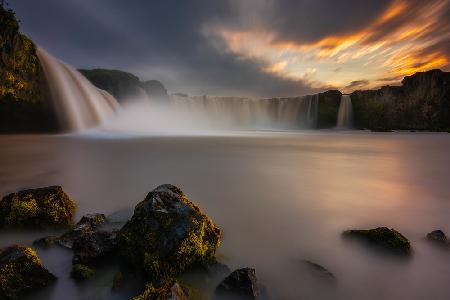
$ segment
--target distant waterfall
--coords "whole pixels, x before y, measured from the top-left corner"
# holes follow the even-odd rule
[[[340,129],[348,129],[353,127],[353,110],[350,95],[342,95],[338,114],[337,128]]]
[[[105,119],[111,115],[118,109],[119,105],[115,98],[106,91],[100,90],[93,86],[85,77],[72,67],[58,60],[42,49],[38,47],[37,52],[45,77],[48,87],[49,93],[55,108],[57,116],[64,130],[73,131],[81,130],[89,127],[101,124]]]
[[[197,119],[201,119],[217,127],[235,127],[245,129],[287,129],[310,128],[316,128],[317,124],[318,106],[318,95],[293,98],[256,99],[231,97],[196,96],[178,95],[171,95],[170,104],[171,108],[180,113],[192,115]]]

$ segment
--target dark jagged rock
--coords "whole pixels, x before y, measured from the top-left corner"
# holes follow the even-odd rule
[[[450,247],[450,242],[445,234],[442,230],[434,230],[426,235],[426,239],[431,242],[437,245],[448,248]]]
[[[40,238],[34,241],[33,242],[33,246],[39,247],[42,248],[49,248],[59,243],[59,237],[55,236],[45,236],[47,237]]]
[[[168,99],[167,91],[163,85],[159,81],[153,80],[141,82],[138,77],[130,73],[118,70],[98,69],[86,70],[81,68],[80,72],[94,85],[99,88],[107,91],[119,100],[124,100],[131,98],[141,97],[145,95],[152,99]]]
[[[147,195],[145,199],[136,205],[133,217],[125,225],[120,231],[118,236],[120,252],[124,259],[144,271],[151,282],[169,279],[196,265],[206,265],[214,260],[215,255],[220,239],[220,230],[206,215],[201,212],[200,208],[190,201],[178,187],[166,184],[158,187]]]
[[[24,295],[34,290],[47,286],[57,279],[56,277],[43,267],[37,254],[30,248],[15,245],[7,248],[0,252],[0,299],[18,299]]]
[[[116,239],[117,231],[111,231],[100,230],[96,231],[86,231],[84,232],[74,239],[72,248],[74,252],[73,261],[74,264],[87,264],[97,262],[101,259],[105,258],[113,254],[117,249],[117,241]]]
[[[57,127],[57,123],[52,108],[45,100],[42,80],[40,74],[41,69],[38,58],[36,54],[36,47],[31,40],[19,32],[19,24],[13,11],[5,9],[0,4],[0,132],[31,132],[54,131]]]
[[[319,106],[317,118],[317,128],[332,128],[336,126],[337,122],[338,114],[342,93],[337,90],[330,90],[323,93],[318,94],[319,100]]]
[[[302,262],[309,272],[315,277],[332,283],[336,281],[336,278],[333,273],[332,273],[324,267],[316,263],[312,262],[308,260],[303,260]]]
[[[82,264],[75,264],[73,266],[70,274],[72,278],[79,281],[83,281],[91,277],[95,274],[95,270],[94,269]]]
[[[57,242],[63,247],[72,248],[75,239],[79,238],[81,236],[92,232],[99,228],[107,222],[107,220],[104,214],[94,213],[96,214],[88,214],[82,217],[78,223],[69,231],[64,234],[59,238]]]
[[[404,129],[446,131],[450,129],[450,72],[443,72],[440,70],[433,70],[426,72],[419,72],[411,76],[405,77],[402,82],[402,86],[386,86],[376,90],[360,91],[356,91],[351,94],[355,120],[355,125],[362,128],[376,129],[381,128],[386,130],[393,129]]]
[[[255,269],[249,268],[243,268],[234,271],[221,282],[217,287],[215,291],[215,295],[219,298],[254,299],[258,299],[260,295]]]
[[[185,292],[179,283],[175,282],[168,282],[159,287],[156,287],[152,284],[148,284],[145,290],[142,294],[138,296],[133,298],[132,300],[187,300],[189,299]]]
[[[380,227],[375,229],[363,230],[348,230],[343,233],[343,236],[347,238],[352,238],[366,242],[377,247],[388,251],[395,254],[407,256],[412,253],[412,249],[409,240],[396,230],[385,227]]]
[[[42,188],[26,190],[10,194],[4,197],[0,202],[0,227],[29,228],[65,227],[72,224],[72,220],[75,210],[75,204],[63,190],[60,186],[52,186]]]

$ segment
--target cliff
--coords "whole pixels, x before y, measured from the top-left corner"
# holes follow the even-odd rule
[[[444,72],[440,70],[432,70],[427,72],[420,72],[413,75],[405,77],[402,82],[402,86],[386,86],[376,90],[356,91],[351,94],[355,121],[355,125],[360,128],[368,128],[374,130],[403,129],[443,131],[450,131],[450,72]]]
[[[85,69],[78,70],[94,85],[99,88],[107,91],[120,101],[123,101],[129,98],[135,98],[145,96],[149,97],[151,99],[167,99],[168,97],[167,91],[159,81],[154,80],[143,82],[140,81],[138,77],[130,73],[118,70],[98,69],[87,70]]]
[[[337,122],[338,113],[342,94],[339,90],[330,90],[319,94],[319,106],[317,120],[317,128],[332,128],[336,126]]]
[[[55,120],[50,106],[46,104],[44,90],[42,87],[42,80],[39,60],[36,54],[36,47],[31,40],[19,32],[19,25],[14,13],[12,10],[8,10],[0,5],[0,132],[25,132],[48,131],[55,129]]]

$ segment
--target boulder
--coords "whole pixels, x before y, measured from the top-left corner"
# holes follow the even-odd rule
[[[448,247],[450,246],[450,242],[445,234],[442,230],[434,230],[426,235],[426,239],[436,245],[438,245],[444,247]]]
[[[136,205],[133,216],[119,232],[118,238],[120,253],[125,260],[144,271],[151,282],[164,280],[175,276],[196,265],[206,265],[214,260],[215,254],[220,241],[220,230],[197,206],[186,197],[180,189],[172,185],[166,184],[158,187],[147,195],[145,199]]]
[[[411,254],[412,250],[409,240],[396,230],[385,227],[374,228],[376,229],[362,230],[348,230],[343,233],[343,237],[350,238],[360,240],[365,242],[369,244],[385,250],[394,254],[403,255],[407,256]]]
[[[215,291],[215,295],[220,299],[223,298],[230,299],[258,299],[260,295],[255,269],[249,268],[242,268],[234,271],[221,282],[217,287]]]
[[[40,238],[34,241],[33,242],[33,246],[39,247],[44,249],[49,248],[59,243],[59,237],[55,236],[45,236],[47,237]]]
[[[75,264],[74,266],[73,264],[72,270],[70,274],[72,278],[78,281],[83,281],[91,277],[95,274],[95,270],[94,269],[82,264]]]
[[[302,262],[306,268],[310,273],[312,275],[317,278],[327,282],[334,283],[336,280],[336,278],[333,273],[332,273],[324,267],[316,263],[312,262],[308,260],[303,260]]]
[[[47,286],[57,279],[55,276],[42,266],[40,259],[36,253],[30,248],[15,245],[7,248],[0,252],[0,299],[19,299],[24,295],[34,290]]]
[[[189,299],[182,287],[176,282],[168,282],[159,287],[155,287],[151,284],[147,285],[145,290],[142,294],[138,296],[133,298],[132,300],[187,300]]]
[[[74,252],[73,261],[74,264],[87,264],[97,262],[101,259],[105,258],[113,254],[117,249],[117,241],[116,239],[117,231],[97,230],[99,231],[88,231],[84,232],[74,239],[72,248]]]
[[[82,217],[78,223],[69,231],[64,234],[59,238],[57,242],[62,246],[68,248],[72,248],[74,240],[87,233],[91,233],[107,222],[107,220],[104,214],[94,213],[96,214],[88,214]]]
[[[72,220],[75,210],[75,204],[63,190],[60,186],[51,186],[48,187],[26,190],[10,194],[4,197],[0,202],[0,227],[19,228],[38,228],[65,227],[72,224]]]

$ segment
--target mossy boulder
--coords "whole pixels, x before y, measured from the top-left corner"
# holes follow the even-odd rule
[[[56,280],[55,276],[42,266],[40,259],[36,253],[30,248],[20,246],[12,246],[0,251],[0,299],[18,299],[24,295],[36,289],[44,287]]]
[[[175,282],[167,282],[162,285],[156,288],[153,284],[148,284],[144,292],[140,295],[131,299],[134,300],[187,300],[189,299],[185,292],[179,283]]]
[[[251,268],[242,268],[234,271],[221,282],[217,287],[215,291],[216,299],[259,299],[260,295],[256,273],[255,269]]]
[[[92,268],[82,264],[74,264],[72,270],[70,274],[72,278],[78,281],[82,281],[86,280],[91,277],[95,274],[95,269]]]
[[[162,282],[184,272],[195,265],[206,265],[213,261],[220,241],[221,234],[219,228],[192,202],[186,197],[180,189],[172,185],[166,184],[158,187],[147,195],[145,199],[136,206],[132,217],[119,232],[118,239],[120,253],[125,260],[136,266],[143,269],[151,282]]]
[[[394,254],[409,256],[412,252],[412,248],[408,239],[399,232],[393,229],[390,229],[386,227],[380,227],[375,229],[363,230],[350,230],[344,231],[343,236],[349,238],[360,240],[376,247],[387,251]]]
[[[19,24],[13,11],[5,8],[0,5],[0,132],[21,132],[54,131],[56,128],[56,120],[52,108],[45,100],[46,99],[41,76],[41,68],[36,52],[36,47],[30,39],[19,32]]]
[[[85,232],[77,237],[73,242],[73,246],[72,248],[74,252],[73,263],[75,264],[84,263],[82,264],[94,263],[106,258],[114,254],[117,249],[117,242],[116,237],[117,231],[113,230],[111,231],[101,230],[96,231],[89,231]]]
[[[71,225],[73,216],[75,212],[75,204],[63,190],[60,186],[51,186],[42,188],[32,189],[21,191],[7,195],[0,202],[0,227],[19,228],[38,228],[63,227]]]
[[[93,232],[98,229],[108,221],[104,214],[95,213],[93,214],[88,214],[83,216],[75,225],[72,229],[65,233],[59,238],[57,242],[62,246],[68,248],[72,248],[75,240],[76,239],[82,236]]]
[[[450,248],[450,242],[448,239],[448,238],[445,233],[441,230],[434,230],[426,235],[426,239],[430,242],[436,245],[446,248]]]

